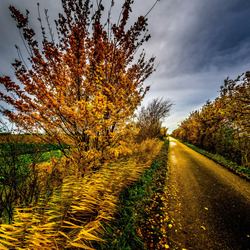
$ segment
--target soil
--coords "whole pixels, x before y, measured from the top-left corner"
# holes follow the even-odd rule
[[[250,249],[250,183],[242,179],[236,175],[202,155],[196,152],[172,138],[170,138],[170,143],[169,168],[167,184],[169,221],[167,225],[167,232],[170,243],[169,245],[171,249],[232,249],[236,250],[243,249],[245,250]]]

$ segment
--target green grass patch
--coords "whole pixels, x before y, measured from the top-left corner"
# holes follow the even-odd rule
[[[139,181],[128,187],[122,192],[119,198],[118,211],[116,214],[114,219],[106,226],[105,230],[106,232],[105,243],[99,243],[93,247],[100,249],[122,249],[126,250],[131,249],[147,249],[152,245],[156,246],[161,243],[162,245],[161,239],[165,237],[163,231],[161,231],[164,214],[164,203],[161,197],[164,191],[167,167],[169,140],[166,140],[159,154],[153,162],[150,169],[146,171]]]
[[[56,145],[44,144],[26,143],[17,143],[13,142],[15,143],[0,143],[0,150],[1,152],[7,154],[5,155],[12,154],[20,155],[27,154],[34,154],[38,152],[46,152],[58,150],[63,147]],[[66,147],[67,146],[63,146],[64,150]]]
[[[19,143],[11,142],[9,143],[0,143],[0,148],[0,217],[4,223],[10,223],[13,217],[14,207],[17,205],[27,205],[32,202],[37,201],[41,187],[40,188],[39,174],[36,166],[44,162],[50,162],[51,157],[61,158],[62,154],[61,150],[55,150],[55,147],[48,147],[48,145]]]
[[[36,158],[36,162],[39,163],[45,162],[49,162],[51,157],[55,157],[59,158],[63,155],[60,149],[61,147],[58,145],[41,144],[27,143],[0,143],[0,163],[2,162],[2,166],[5,165],[3,162],[8,162],[9,160],[7,159],[12,159],[12,164],[16,161],[17,161],[19,165],[23,165],[21,163],[25,162],[26,163],[30,163],[34,161],[34,158]],[[67,146],[63,146],[64,150]]]
[[[52,151],[46,152],[41,155],[41,162],[50,162],[51,157],[61,158],[63,154],[60,150],[54,150]]]
[[[203,155],[211,159],[217,163],[223,166],[228,169],[232,172],[249,181],[250,179],[250,169],[239,165],[236,163],[226,159],[226,158],[220,155],[211,153],[205,150],[199,148],[191,144],[187,143],[175,138],[177,140],[181,142],[190,148]]]

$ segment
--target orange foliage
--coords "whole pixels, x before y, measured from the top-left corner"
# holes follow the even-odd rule
[[[159,152],[162,146],[163,142],[155,140],[146,140],[135,148],[133,154],[125,160],[110,164],[105,166],[94,173],[81,177],[81,173],[73,166],[69,165],[65,159],[60,162],[55,159],[50,163],[44,163],[41,167],[41,175],[49,175],[57,173],[57,177],[64,175],[61,185],[56,184],[57,178],[50,178],[55,182],[51,184],[54,191],[48,200],[47,190],[42,190],[40,198],[35,207],[15,208],[14,219],[12,225],[2,224],[0,227],[0,235],[4,238],[1,242],[0,248],[5,250],[4,245],[9,246],[13,249],[71,249],[74,247],[78,247],[82,249],[92,249],[92,242],[97,241],[103,241],[100,235],[104,234],[104,225],[113,218],[121,191],[133,182],[138,180],[145,170],[149,168],[152,161]],[[43,181],[44,179],[40,176]]]
[[[249,111],[250,97],[250,72],[248,71],[234,80],[226,79],[223,86],[221,86],[221,95],[212,102],[208,101],[202,108],[200,111],[192,112],[188,118],[182,122],[180,126],[172,133],[174,137],[190,143],[209,151],[215,153],[225,156],[226,158],[246,167],[250,168],[250,153],[249,149],[250,143],[249,138],[250,132],[249,119],[250,115]]]
[[[91,1],[71,0],[62,0],[64,13],[59,15],[59,19],[56,21],[58,34],[58,44],[53,38],[49,41],[47,37],[41,20],[43,38],[41,46],[35,38],[35,31],[28,26],[28,12],[26,17],[11,5],[10,9],[13,17],[26,42],[30,57],[31,69],[28,70],[22,61],[17,60],[12,64],[15,70],[15,75],[19,82],[15,83],[9,76],[0,77],[0,81],[11,94],[10,95],[0,92],[0,99],[14,107],[15,112],[6,109],[1,112],[25,132],[42,133],[47,134],[46,140],[61,145],[67,145],[70,150],[66,150],[65,154],[73,151],[73,157],[81,166],[104,161],[110,159],[110,149],[119,148],[120,142],[130,118],[141,101],[148,89],[143,87],[144,80],[153,72],[154,57],[146,61],[144,51],[139,57],[137,62],[133,62],[134,55],[142,44],[149,39],[149,35],[143,35],[146,30],[147,19],[141,15],[130,29],[125,29],[131,10],[132,0],[125,0],[121,14],[120,22],[116,25],[110,23],[110,16],[107,21],[108,25],[102,24],[101,19],[104,8],[100,3],[95,12],[91,12]]]

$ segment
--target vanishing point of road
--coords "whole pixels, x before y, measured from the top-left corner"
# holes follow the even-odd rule
[[[238,250],[243,249],[245,250],[250,249],[250,182],[246,181],[209,159],[196,152],[172,138],[170,138],[169,172],[167,183],[169,198],[169,218],[170,224],[168,229],[169,239],[171,242],[170,248],[175,249],[200,249],[204,250],[211,249],[221,249],[219,250],[229,249]]]

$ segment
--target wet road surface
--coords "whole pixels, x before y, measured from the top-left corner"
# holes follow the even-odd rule
[[[169,211],[170,225],[168,229],[169,240],[173,243],[169,246],[173,249],[233,249],[237,250],[242,249],[250,249],[250,182],[247,182],[211,160],[194,151],[183,144],[170,137],[169,171],[167,184],[169,199]]]

